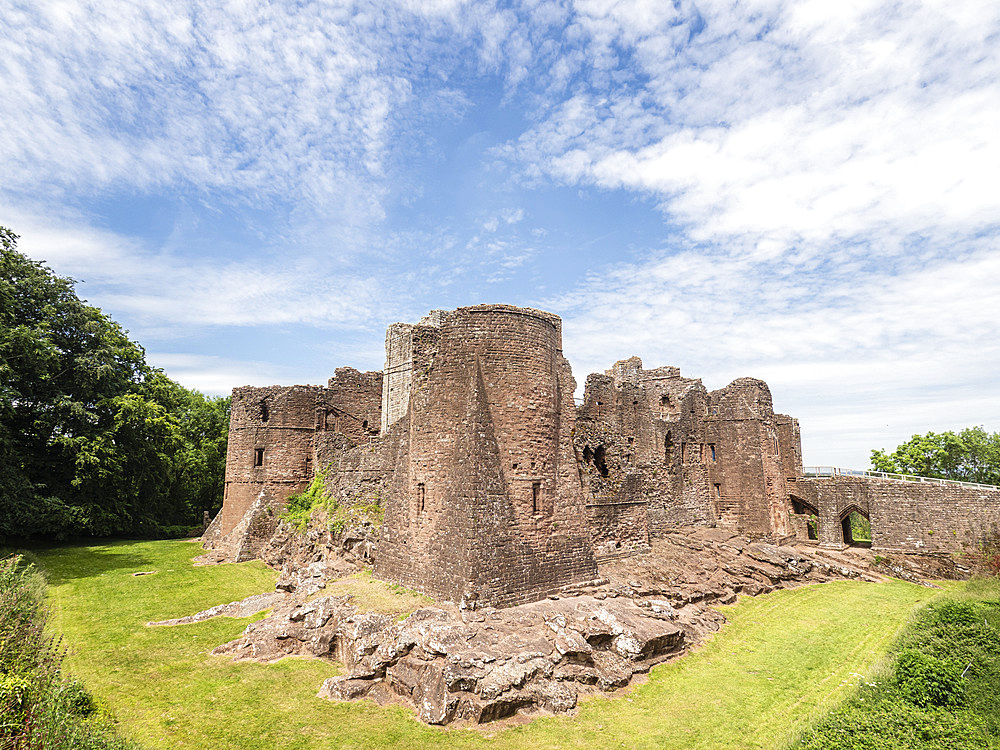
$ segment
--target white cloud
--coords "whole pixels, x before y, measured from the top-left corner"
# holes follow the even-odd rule
[[[5,33],[0,40],[0,76],[4,80],[7,105],[0,126],[0,170],[5,176],[3,190],[29,193],[42,189],[94,194],[119,185],[145,191],[170,186],[192,186],[198,190],[241,192],[256,202],[283,199],[318,204],[345,203],[341,219],[379,217],[387,160],[392,158],[394,132],[414,105],[414,80],[432,87],[419,106],[432,102],[441,83],[423,75],[432,67],[447,69],[450,55],[439,39],[460,20],[460,3],[352,3],[268,4],[179,2],[157,5],[127,0],[98,3],[71,0],[17,8],[5,13]]]
[[[749,234],[772,237],[787,244],[801,237],[816,242],[850,235],[943,229],[977,230],[997,220],[1000,146],[993,133],[1000,118],[1000,52],[989,40],[1000,33],[1000,8],[994,4],[768,3],[741,5],[707,3],[678,12],[662,3],[577,3],[577,25],[585,33],[592,62],[587,86],[556,106],[507,153],[520,155],[530,170],[571,182],[642,191],[663,197],[664,210],[690,228],[694,239],[724,241],[728,236]],[[618,83],[606,80],[602,59],[617,44],[615,68],[626,77]]]
[[[254,251],[245,258],[224,260],[212,257],[196,259],[181,256],[169,250],[152,251],[141,242],[90,226],[80,217],[41,216],[8,208],[3,213],[22,236],[18,249],[33,258],[44,261],[58,273],[81,281],[77,291],[81,297],[92,297],[92,291],[99,291],[99,299],[90,300],[118,318],[129,319],[134,337],[180,338],[194,329],[229,326],[260,326],[299,323],[324,328],[359,328],[369,323],[382,309],[385,290],[370,268],[337,268],[336,258]]]

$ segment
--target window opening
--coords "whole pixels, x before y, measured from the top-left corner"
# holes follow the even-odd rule
[[[254,451],[254,467],[261,467],[263,464],[264,452],[264,448],[256,448]]]
[[[715,483],[717,484],[714,484],[715,495],[717,499],[721,499],[722,495],[721,494],[721,484]]]
[[[583,450],[583,459],[585,463],[591,463],[593,459],[593,452],[588,444]],[[516,463],[515,466],[516,469]]]
[[[261,417],[262,422],[266,422],[269,421],[269,413],[268,406],[266,401],[261,401],[260,405]]]
[[[417,507],[418,513],[423,513],[425,508],[426,487],[424,483],[417,483]]]
[[[605,447],[601,445],[596,448],[594,455],[594,464],[602,477],[607,477],[609,474],[605,459]]]
[[[532,514],[539,514],[540,504],[541,483],[537,481],[532,483]]]
[[[713,443],[709,445],[710,451],[710,455],[712,463],[713,462],[717,461],[716,447]]]
[[[671,433],[668,431],[665,436],[664,441],[664,450],[665,460],[670,463],[672,460],[673,443]]]

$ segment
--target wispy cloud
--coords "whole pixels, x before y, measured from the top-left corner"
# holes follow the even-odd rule
[[[0,128],[0,213],[23,236],[22,249],[83,280],[82,294],[126,319],[134,334],[155,337],[164,361],[203,384],[248,375],[242,355],[179,351],[187,331],[299,326],[343,338],[394,319],[415,319],[428,308],[482,301],[483,293],[550,307],[565,316],[566,347],[579,379],[621,357],[640,353],[650,365],[675,363],[715,388],[744,373],[768,378],[778,407],[802,417],[807,446],[836,446],[886,445],[915,431],[1000,419],[1000,405],[987,384],[1000,365],[1000,253],[1000,141],[1000,6],[981,0],[957,3],[802,0],[678,0],[542,0],[497,4],[458,0],[260,4],[67,0],[59,3],[17,3],[5,12],[0,61],[6,104]],[[184,203],[197,217],[153,238],[106,207],[121,195]],[[584,216],[596,203],[568,198],[576,193],[637,196],[656,208],[640,236],[610,211],[606,228]],[[570,288],[563,271],[591,274]],[[269,379],[285,376],[261,360]],[[571,240],[564,226],[586,224]]]

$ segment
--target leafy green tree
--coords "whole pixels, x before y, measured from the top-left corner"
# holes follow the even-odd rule
[[[988,433],[981,427],[971,427],[956,433],[950,431],[941,433],[929,432],[925,435],[915,435],[908,441],[900,445],[891,454],[881,450],[872,450],[871,463],[874,470],[996,485],[1000,485],[1000,433]]]
[[[76,296],[73,280],[56,276],[50,269],[16,251],[17,236],[0,226],[0,535],[17,537],[127,534],[156,535],[166,526],[197,523],[202,510],[213,510],[220,504],[229,400],[208,398],[180,386],[145,363],[145,353],[117,323]]]

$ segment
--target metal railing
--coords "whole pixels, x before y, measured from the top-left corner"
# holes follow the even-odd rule
[[[926,477],[868,470],[859,470],[828,466],[803,467],[802,473],[804,477],[826,477],[847,476],[868,477],[893,481],[899,481],[959,486],[968,488],[988,490],[999,490],[999,486],[952,480]]]

